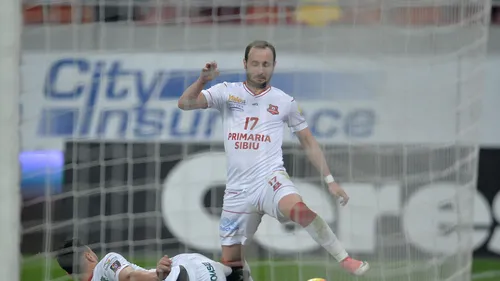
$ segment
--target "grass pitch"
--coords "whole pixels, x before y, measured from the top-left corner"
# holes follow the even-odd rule
[[[463,268],[457,272],[455,265],[444,265],[437,266],[430,264],[405,264],[400,262],[386,263],[383,264],[371,263],[371,269],[368,275],[361,278],[351,276],[345,273],[333,261],[304,261],[300,264],[292,260],[278,260],[272,262],[272,266],[269,262],[250,262],[252,269],[252,276],[255,281],[306,281],[312,278],[323,278],[329,281],[360,281],[364,280],[383,281],[444,281],[463,280],[459,275],[464,272],[468,272],[469,268]],[[21,281],[56,281],[71,280],[58,266],[55,260],[41,257],[26,257],[22,265]],[[500,280],[500,259],[474,259],[472,267],[472,275],[471,279],[475,281],[496,281]],[[146,268],[154,268],[156,263],[155,259],[135,259],[133,262]]]

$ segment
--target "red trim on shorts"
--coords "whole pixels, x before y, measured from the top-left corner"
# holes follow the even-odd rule
[[[248,88],[246,81],[244,82],[243,83],[244,89],[250,94],[255,97],[261,97],[270,92],[271,88],[271,86],[269,85],[264,89],[261,92],[257,93],[253,92],[252,90]]]

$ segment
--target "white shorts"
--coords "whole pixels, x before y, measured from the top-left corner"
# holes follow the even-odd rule
[[[284,215],[279,210],[278,203],[284,197],[290,194],[299,194],[297,189],[285,171],[276,171],[261,181],[252,186],[244,187],[240,190],[228,188],[224,196],[223,205],[219,228],[221,245],[225,246],[241,244],[243,245],[247,239],[251,239],[257,230],[263,215],[267,214],[283,223],[288,221]]]

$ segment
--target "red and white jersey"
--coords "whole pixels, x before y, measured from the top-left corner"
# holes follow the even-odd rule
[[[276,87],[270,87],[259,94],[255,94],[242,82],[231,83],[223,82],[202,91],[208,102],[208,107],[219,110],[223,119],[224,137],[224,144],[228,163],[227,180],[227,188],[239,189],[243,185],[253,184],[258,179],[262,179],[273,171],[284,170],[283,163],[282,147],[285,123],[293,133],[307,128],[306,120],[294,99]]]

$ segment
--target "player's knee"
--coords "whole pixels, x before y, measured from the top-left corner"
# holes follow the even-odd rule
[[[306,204],[302,202],[298,202],[291,208],[290,215],[290,219],[303,227],[307,226],[316,218],[317,214],[310,209],[308,208]]]

